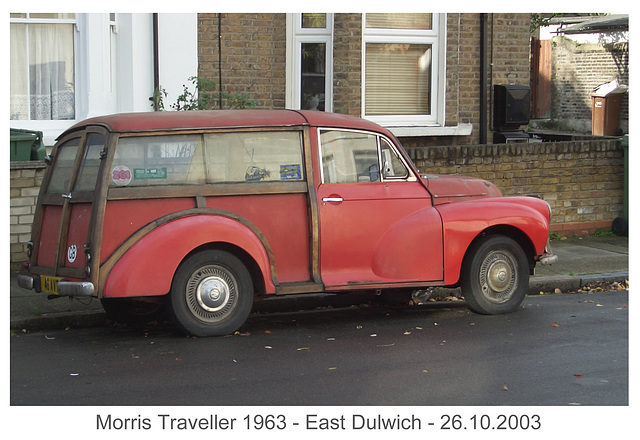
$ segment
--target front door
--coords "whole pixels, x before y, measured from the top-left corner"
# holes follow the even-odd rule
[[[443,280],[443,260],[442,229],[439,215],[432,205],[429,194],[386,138],[368,132],[321,129],[320,144],[322,167],[322,181],[318,189],[320,228],[320,257],[321,277],[327,289],[346,289],[352,286],[364,284],[383,287],[400,283],[416,285],[422,282]]]

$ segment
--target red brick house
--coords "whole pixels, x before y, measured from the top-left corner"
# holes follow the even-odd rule
[[[421,13],[417,14],[365,13],[306,14],[272,13],[198,14],[198,75],[216,82],[224,93],[247,92],[258,108],[313,108],[364,117],[388,127],[408,146],[453,145],[491,142],[492,86],[496,84],[529,86],[530,14]]]

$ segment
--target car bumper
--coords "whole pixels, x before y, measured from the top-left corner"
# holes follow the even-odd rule
[[[85,281],[71,281],[61,280],[57,283],[56,296],[84,297],[93,296],[95,292],[95,288],[93,283]],[[17,278],[18,285],[22,288],[39,292],[41,291],[40,286],[40,275],[33,276],[24,274],[20,274]]]
[[[549,241],[547,244],[545,247],[543,254],[539,256],[538,261],[541,265],[546,265],[544,266],[555,264],[558,260],[558,259],[557,255],[553,254]]]

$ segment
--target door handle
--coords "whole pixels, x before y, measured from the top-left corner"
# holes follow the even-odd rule
[[[341,197],[326,197],[321,199],[324,202],[329,202],[338,203],[343,202],[343,198]]]

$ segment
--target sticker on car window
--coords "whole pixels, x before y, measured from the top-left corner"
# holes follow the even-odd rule
[[[132,179],[132,175],[131,171],[127,166],[123,165],[118,165],[113,167],[112,174],[112,180],[116,186],[125,186],[129,185]]]
[[[245,176],[245,180],[249,182],[254,182],[261,181],[270,176],[270,172],[268,170],[260,168],[255,166],[252,166],[247,169]]]
[[[167,179],[167,167],[161,168],[134,168],[134,179],[139,180],[162,179]]]
[[[280,172],[281,180],[297,180],[301,179],[301,172],[299,164],[293,164],[289,165],[280,165]]]

